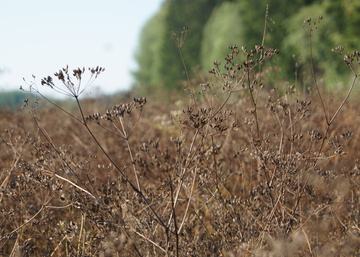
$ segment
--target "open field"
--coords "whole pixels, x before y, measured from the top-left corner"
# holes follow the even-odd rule
[[[160,103],[154,102],[155,96],[82,100],[79,95],[88,85],[81,85],[86,72],[90,73],[90,82],[105,70],[101,68],[70,70],[66,67],[53,75],[41,80],[41,84],[69,96],[73,104],[51,104],[51,100],[42,99],[39,109],[37,101],[26,101],[21,112],[0,112],[1,161],[0,166],[0,255],[8,256],[360,256],[360,166],[359,162],[360,108],[355,89],[358,85],[360,55],[358,51],[344,55],[343,59],[352,73],[352,78],[346,87],[334,91],[326,90],[312,66],[309,73],[302,73],[293,84],[276,80],[276,67],[263,65],[279,51],[261,46],[248,50],[231,45],[223,65],[215,61],[208,78],[201,77],[187,80],[184,93],[155,92]],[[29,83],[30,88],[42,96],[36,85]],[[314,25],[309,18],[309,38]],[[343,48],[339,46],[333,51],[342,54]],[[180,53],[183,42],[178,40]]]
[[[75,118],[53,106],[33,110],[31,102],[18,113],[1,113],[1,174],[0,252],[2,256],[133,256],[162,256],[167,255],[198,256],[355,256],[359,254],[360,237],[359,220],[360,173],[359,154],[359,140],[360,108],[356,101],[347,101],[329,127],[319,97],[313,91],[303,95],[295,90],[279,94],[274,90],[256,88],[256,121],[251,100],[244,91],[227,94],[203,84],[202,96],[198,98],[186,97],[168,105],[156,104],[140,99],[126,103],[124,99],[118,100],[118,105],[106,112],[96,99],[80,103],[93,138],[82,123],[79,111],[75,109],[70,110]],[[326,112],[330,119],[342,102],[338,97],[324,93]]]

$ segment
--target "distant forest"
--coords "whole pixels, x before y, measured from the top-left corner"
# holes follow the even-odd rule
[[[295,79],[294,73],[306,75],[309,59],[309,38],[303,26],[304,20],[309,19],[317,20],[319,16],[323,18],[312,35],[313,53],[313,59],[317,75],[321,76],[322,82],[327,87],[336,87],[340,85],[347,84],[349,72],[340,57],[330,51],[339,45],[345,46],[345,52],[352,51],[359,47],[360,37],[359,31],[360,25],[360,1],[354,0],[267,0],[166,0],[159,11],[143,27],[138,49],[135,57],[139,67],[133,74],[136,80],[136,87],[146,93],[150,93],[154,85],[172,90],[182,88],[179,82],[186,79],[179,51],[174,41],[181,36],[181,31],[184,26],[189,27],[182,50],[185,62],[191,76],[207,73],[214,61],[223,61],[225,56],[230,53],[226,46],[233,45],[244,46],[251,50],[256,45],[261,45],[265,31],[264,46],[278,49],[280,54],[268,64],[276,71],[277,81],[281,80],[290,82]],[[265,15],[268,5],[268,16]],[[265,21],[267,25],[264,32]],[[303,86],[307,86],[304,81]]]
[[[4,110],[8,110],[15,111],[21,108],[21,107],[24,103],[24,99],[29,98],[35,98],[35,95],[31,93],[25,93],[19,90],[16,90],[12,91],[0,92],[0,109]]]

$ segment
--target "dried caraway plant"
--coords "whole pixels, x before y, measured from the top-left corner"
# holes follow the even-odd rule
[[[54,109],[36,109],[28,101],[25,107],[34,122],[28,122],[28,117],[17,114],[12,117],[3,115],[1,119],[14,121],[4,134],[6,122],[0,122],[1,132],[1,190],[0,247],[2,255],[47,256],[322,256],[359,256],[359,217],[360,167],[358,159],[359,121],[359,106],[348,99],[358,75],[359,53],[355,52],[345,55],[344,59],[354,76],[345,99],[333,98],[332,115],[325,107],[320,83],[313,94],[301,95],[295,87],[270,88],[261,70],[266,68],[266,61],[278,51],[265,46],[265,32],[261,44],[250,50],[232,45],[223,63],[215,62],[208,81],[202,81],[198,88],[192,84],[189,103],[185,98],[180,105],[167,106],[154,104],[144,98],[138,98],[120,103],[105,111],[95,112],[79,99],[84,87],[80,84],[87,70],[95,79],[104,69],[75,69],[71,77],[67,67],[56,73],[54,78],[46,77],[41,84],[59,91],[58,81],[77,104],[77,112],[55,105]],[[180,50],[184,45],[187,28],[179,39],[173,38]],[[342,53],[344,47],[336,47],[333,52]],[[31,88],[41,94],[34,83]]]
[[[45,78],[41,81],[41,85],[49,87],[59,92],[75,98],[78,108],[80,114],[80,118],[55,104],[53,105],[67,114],[76,121],[83,125],[106,158],[120,175],[122,178],[142,200],[150,211],[165,230],[165,234],[169,237],[168,228],[157,213],[150,204],[150,203],[141,190],[140,184],[134,163],[133,157],[129,143],[129,139],[140,117],[140,113],[133,124],[131,119],[133,114],[133,109],[139,109],[139,114],[146,103],[146,98],[135,98],[133,102],[126,104],[121,104],[114,106],[112,110],[107,111],[102,117],[98,117],[97,114],[89,115],[85,117],[79,98],[80,95],[89,84],[82,88],[82,79],[86,69],[77,69],[73,70],[73,76],[69,75],[68,67],[67,67],[54,74],[65,88],[58,86],[51,76]],[[106,133],[120,137],[126,141],[129,155],[133,163],[134,175],[136,179],[136,186],[128,177],[123,170],[106,151],[97,137],[93,132],[88,123],[93,120],[104,129]],[[55,145],[45,129],[41,125],[35,111],[26,102],[25,106],[32,116],[42,136],[46,139],[47,143],[62,161],[65,166],[67,171],[71,172],[80,181],[75,170],[66,158],[64,154]],[[82,187],[78,186],[64,178],[61,178],[94,198],[97,204],[104,205],[101,199],[86,186],[83,182]],[[96,78],[105,69],[97,67],[89,70],[91,74],[90,84],[92,78]],[[34,90],[42,96],[35,83],[30,83],[30,89]],[[99,118],[108,123],[111,129],[99,121]],[[134,244],[134,249],[139,253]],[[46,169],[42,171],[48,172]],[[77,83],[73,82],[74,79]]]

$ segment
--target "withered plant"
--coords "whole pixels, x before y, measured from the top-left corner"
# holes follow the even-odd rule
[[[171,37],[179,50],[188,79],[185,83],[190,98],[179,99],[171,106],[153,102],[144,97],[117,103],[112,107],[99,105],[80,98],[81,94],[104,69],[99,67],[87,70],[78,68],[70,72],[67,67],[41,80],[41,85],[73,98],[76,108],[64,106],[53,102],[42,95],[35,81],[30,83],[30,88],[50,103],[53,107],[37,108],[37,102],[25,101],[23,113],[9,114],[1,113],[1,131],[0,254],[6,256],[356,256],[360,253],[359,202],[360,184],[359,145],[359,105],[350,98],[359,76],[360,54],[356,51],[343,56],[353,76],[344,99],[334,96],[329,105],[324,94],[326,88],[319,83],[311,63],[314,88],[304,93],[299,93],[297,86],[281,82],[272,87],[266,78],[271,71],[267,65],[269,59],[279,53],[276,49],[266,46],[268,9],[265,16],[265,27],[261,43],[250,50],[236,45],[229,46],[229,54],[221,61],[215,61],[208,77],[196,86],[188,74],[182,54],[188,27]],[[312,46],[311,36],[321,18],[316,21],[305,20],[304,27],[309,37],[309,50],[311,56]],[[333,48],[334,53],[343,55],[344,47],[340,46]],[[87,73],[90,78],[83,85]]]

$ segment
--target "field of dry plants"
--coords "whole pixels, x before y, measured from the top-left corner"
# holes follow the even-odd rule
[[[113,98],[105,103],[100,100],[82,100],[78,97],[86,87],[82,80],[86,73],[94,79],[103,72],[102,68],[69,70],[65,68],[41,81],[41,86],[48,86],[74,99],[74,107],[50,104],[37,109],[37,102],[26,101],[21,111],[14,113],[4,112],[0,114],[1,161],[0,166],[0,256],[9,256],[360,256],[360,166],[359,161],[360,109],[359,102],[348,97],[357,83],[360,56],[357,51],[342,57],[354,75],[347,87],[335,92],[326,91],[314,76],[311,89],[307,90],[282,82],[270,88],[267,79],[269,71],[261,66],[278,51],[258,46],[251,50],[231,46],[223,64],[215,62],[207,80],[197,79],[187,81],[186,93],[177,98],[173,94],[169,103],[155,103],[149,98],[120,99]],[[33,91],[41,93],[36,84],[29,83]],[[333,51],[341,52],[343,48],[339,47]],[[39,94],[41,102],[48,102]]]

